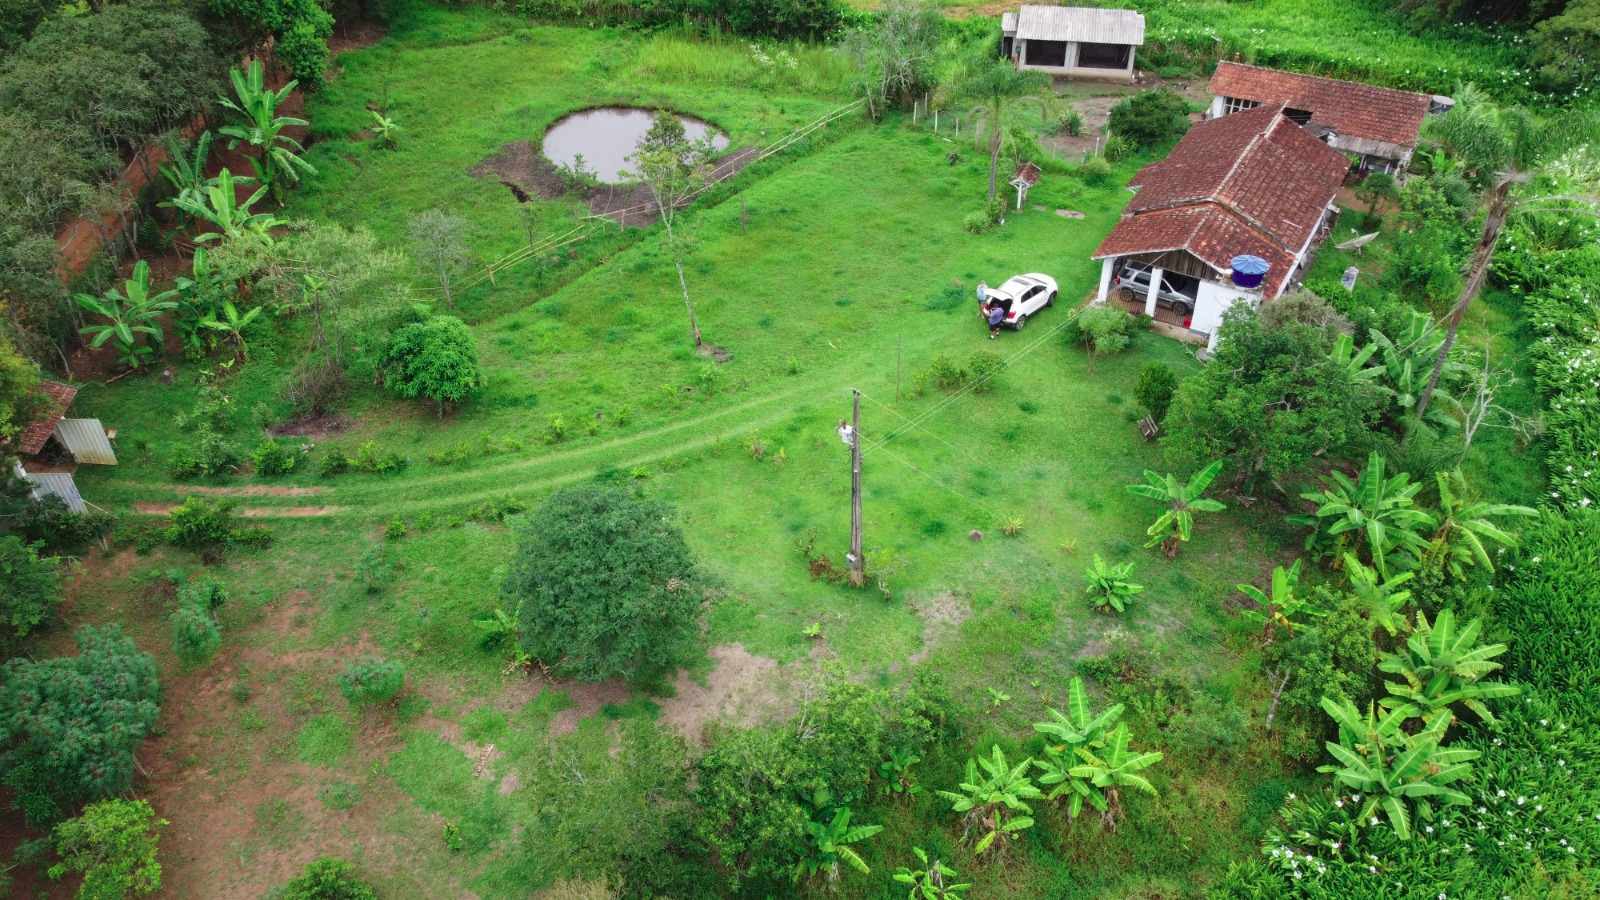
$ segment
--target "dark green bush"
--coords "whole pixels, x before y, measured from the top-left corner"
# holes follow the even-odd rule
[[[302,874],[289,882],[278,892],[273,895],[273,900],[378,900],[378,895],[370,886],[356,875],[354,867],[346,861],[325,856],[308,865]]]
[[[1120,102],[1110,110],[1109,127],[1112,133],[1125,139],[1138,149],[1146,149],[1180,137],[1189,129],[1188,104],[1180,95],[1168,90],[1154,90],[1141,93]]]
[[[187,666],[199,666],[209,662],[221,647],[220,629],[209,611],[199,605],[182,605],[174,613],[172,618],[173,640],[173,652]]]
[[[275,476],[291,473],[298,465],[302,456],[297,447],[291,446],[274,439],[267,439],[258,444],[250,456],[257,475]]]
[[[27,543],[15,535],[0,535],[0,619],[15,638],[26,637],[33,629],[54,617],[57,607],[64,598],[61,579],[61,559],[55,556],[41,556],[42,542]]]
[[[1145,408],[1158,423],[1165,418],[1178,382],[1175,371],[1162,363],[1150,362],[1144,364],[1141,368],[1139,379],[1134,390],[1135,399]]]

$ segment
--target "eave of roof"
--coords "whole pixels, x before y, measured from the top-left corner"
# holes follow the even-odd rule
[[[75,397],[78,389],[65,384],[45,379],[40,386],[47,397],[50,411],[27,425],[22,431],[19,449],[22,454],[31,455],[39,453],[54,432],[57,426]]]

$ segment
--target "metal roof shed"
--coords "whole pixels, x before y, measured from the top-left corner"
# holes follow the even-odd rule
[[[1011,54],[1019,68],[1040,70],[1056,75],[1132,80],[1136,49],[1143,43],[1145,27],[1144,16],[1131,10],[1025,5],[1016,14]],[[1003,16],[1002,27],[1012,24]]]

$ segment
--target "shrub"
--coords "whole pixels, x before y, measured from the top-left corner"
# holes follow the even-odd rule
[[[112,799],[87,805],[78,817],[61,823],[54,828],[53,837],[62,862],[50,867],[48,874],[55,880],[70,872],[82,872],[85,876],[77,892],[77,897],[118,900],[129,895],[144,896],[160,890],[162,868],[156,858],[160,828],[169,823],[157,817],[148,801]]]
[[[422,397],[436,402],[441,418],[448,406],[459,403],[485,383],[486,377],[479,361],[476,339],[463,321],[453,316],[435,316],[424,322],[408,325],[396,332],[380,356],[385,386],[399,396],[406,398]]]
[[[976,351],[969,357],[967,373],[976,392],[988,392],[996,385],[998,376],[1005,366],[1004,360],[996,354],[988,351]]]
[[[196,430],[192,444],[180,444],[173,447],[168,456],[169,474],[176,480],[186,480],[192,478],[222,474],[236,467],[241,457],[237,446],[217,432],[208,428]]]
[[[358,659],[347,662],[337,676],[337,682],[342,693],[352,705],[363,706],[386,703],[394,699],[404,687],[405,677],[405,666],[397,661],[386,661],[373,656],[364,656]]]
[[[550,495],[519,529],[519,543],[502,586],[505,608],[521,607],[518,626],[527,651],[569,676],[592,682],[615,676],[630,677],[643,670],[661,670],[682,660],[698,635],[703,597],[697,567],[680,530],[671,521],[673,510],[665,504],[636,498],[623,488],[586,484],[563,488]]]
[[[273,476],[287,474],[293,471],[299,464],[301,457],[299,450],[273,439],[262,440],[250,455],[257,475]]]
[[[1120,352],[1130,344],[1136,321],[1119,307],[1108,303],[1090,306],[1078,312],[1076,316],[1064,325],[1062,333],[1065,340],[1082,344],[1089,353],[1090,372],[1094,371],[1097,355]]]
[[[389,540],[397,540],[406,536],[408,529],[402,517],[396,516],[385,526],[385,537]]]
[[[220,649],[221,635],[219,627],[208,610],[196,605],[182,605],[173,613],[172,621],[174,654],[186,665],[192,667],[207,664]]]
[[[1188,104],[1180,95],[1168,90],[1154,90],[1141,93],[1120,102],[1111,109],[1109,116],[1110,132],[1129,141],[1136,149],[1146,149],[1180,137],[1189,129]]]
[[[1169,367],[1160,363],[1151,362],[1144,364],[1141,368],[1139,379],[1134,390],[1134,396],[1158,423],[1165,417],[1177,385],[1177,374]]]
[[[350,465],[365,472],[382,474],[401,471],[408,466],[409,461],[394,450],[379,451],[374,441],[367,441],[360,446],[356,457],[350,461]]]
[[[1112,170],[1109,162],[1103,154],[1087,158],[1078,169],[1078,175],[1088,184],[1097,186],[1103,184],[1110,178]]]
[[[1085,123],[1082,115],[1077,109],[1070,109],[1058,117],[1056,124],[1056,129],[1059,133],[1074,137],[1081,137],[1085,131]]]
[[[327,477],[345,472],[349,469],[352,461],[343,451],[336,448],[328,448],[322,457],[318,466],[318,476]]]
[[[50,620],[64,597],[61,581],[61,559],[55,556],[40,556],[39,551],[44,546],[42,542],[27,543],[15,535],[0,535],[0,617],[15,638],[24,638],[36,627]]]
[[[238,502],[230,498],[219,498],[214,505],[199,495],[191,494],[177,507],[171,511],[171,524],[164,530],[164,538],[168,543],[191,550],[203,550],[227,544],[233,529],[232,511]]]
[[[359,787],[353,784],[344,782],[334,782],[319,788],[317,795],[327,808],[342,811],[353,808],[359,802],[361,795]]]
[[[980,209],[968,215],[963,221],[963,227],[969,232],[975,234],[982,234],[1000,223],[1004,217],[1005,207],[1004,197],[999,196],[988,202]]]
[[[286,884],[274,900],[378,900],[378,896],[368,884],[356,876],[354,868],[349,862],[325,856],[308,865],[302,874]]]
[[[212,614],[226,602],[227,594],[225,587],[218,581],[207,574],[193,578],[178,588],[177,597],[180,606],[193,606]]]

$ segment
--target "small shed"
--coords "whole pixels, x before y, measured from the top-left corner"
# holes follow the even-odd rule
[[[1017,189],[1016,209],[1020,212],[1024,207],[1028,189],[1037,184],[1042,174],[1040,168],[1032,162],[1023,162],[1018,167],[1015,175],[1009,184]]]
[[[77,464],[116,465],[117,461],[110,435],[98,419],[67,419],[66,414],[77,393],[77,388],[45,379],[40,385],[48,400],[47,412],[23,427],[17,447],[19,457],[14,470],[16,477],[28,483],[34,499],[56,496],[73,512],[84,513],[86,505],[74,485],[72,474]],[[52,459],[46,451],[52,441],[70,456],[70,460]]]
[[[1063,76],[1101,78],[1132,81],[1136,51],[1143,43],[1145,24],[1143,15],[1130,10],[1056,6],[1023,5],[1015,16],[1002,15],[1002,47],[1020,69],[1032,69]]]

